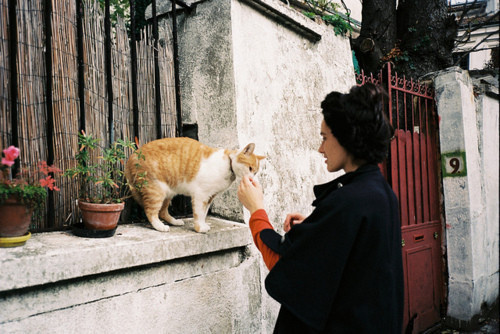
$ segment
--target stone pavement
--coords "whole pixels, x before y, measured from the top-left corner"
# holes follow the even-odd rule
[[[499,334],[499,310],[497,305],[487,316],[478,320],[479,322],[478,328],[473,330],[468,331],[456,330],[448,327],[444,325],[438,325],[433,328],[426,331],[421,334]]]

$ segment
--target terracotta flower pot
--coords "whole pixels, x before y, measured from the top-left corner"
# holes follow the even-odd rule
[[[20,203],[17,199],[13,198],[9,198],[0,205],[0,237],[17,237],[27,235],[29,227],[33,213],[33,208],[29,208],[24,204]]]
[[[91,230],[111,230],[116,228],[120,215],[124,208],[124,203],[100,204],[90,203],[78,201],[78,205],[82,214],[82,218],[83,222],[85,228]]]

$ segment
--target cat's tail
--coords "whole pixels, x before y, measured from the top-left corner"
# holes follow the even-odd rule
[[[145,175],[141,176],[136,167],[137,159],[135,155],[131,155],[126,165],[124,173],[127,181],[127,184],[129,188],[133,198],[142,206],[142,198],[140,194],[140,188],[147,184],[147,180],[145,179]]]

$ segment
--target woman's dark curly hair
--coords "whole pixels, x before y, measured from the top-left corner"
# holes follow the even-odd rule
[[[342,94],[338,92],[333,92],[329,93],[321,104],[324,121],[341,145],[357,159],[363,160],[369,163],[378,163],[383,161],[387,155],[389,143],[393,135],[393,130],[385,114],[384,109],[383,98],[386,94],[383,88],[368,83],[360,87],[356,86],[352,87],[348,94]]]

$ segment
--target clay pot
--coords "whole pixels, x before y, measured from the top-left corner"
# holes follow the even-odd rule
[[[1,204],[0,205],[0,237],[17,237],[27,235],[29,227],[33,213],[33,208],[29,208],[24,204],[21,203],[15,198],[10,197]]]
[[[120,215],[124,208],[124,203],[100,204],[78,201],[78,205],[82,214],[82,218],[83,222],[85,228],[91,230],[111,230],[116,228]]]

